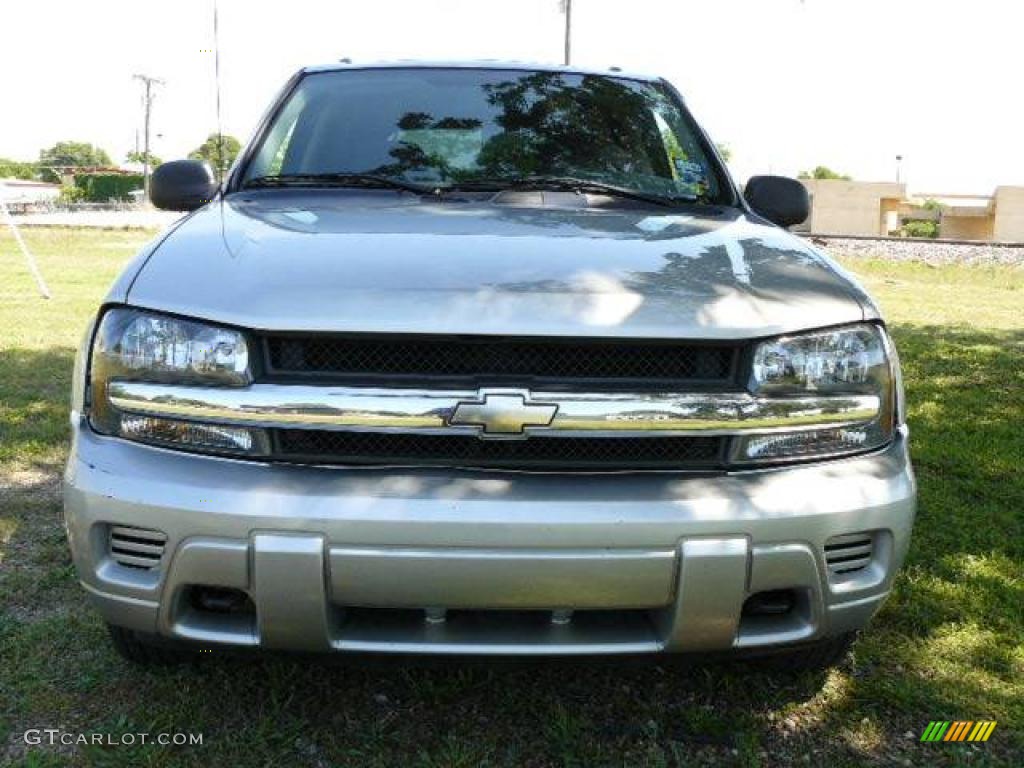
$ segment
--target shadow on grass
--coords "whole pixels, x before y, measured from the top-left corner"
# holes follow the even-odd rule
[[[229,761],[380,765],[675,765],[692,759],[711,764],[775,765],[793,763],[856,765],[868,761],[897,760],[912,764],[1011,764],[1024,745],[1011,724],[1024,722],[1022,593],[1024,549],[1021,425],[1024,421],[1024,334],[901,325],[893,329],[906,374],[914,459],[920,486],[920,510],[908,561],[891,598],[840,671],[800,676],[772,673],[746,665],[689,666],[669,660],[410,662],[361,657],[342,660],[214,657],[184,669],[138,671],[113,657],[96,617],[82,609],[23,626],[0,624],[0,654],[21,661],[8,669],[0,686],[27,713],[54,723],[85,716],[91,730],[121,732],[171,728],[204,732],[203,750],[160,752],[151,748],[102,750],[103,759],[126,765],[146,759],[198,765]],[[66,380],[58,399],[32,392],[71,370],[69,349],[2,359],[20,372],[21,411],[44,414],[32,428],[45,446],[63,438]],[[996,719],[1002,723],[987,745],[921,745],[916,738],[929,720]]]
[[[60,453],[68,438],[68,418],[71,382],[75,351],[68,347],[54,347],[42,350],[16,349],[0,350],[0,466],[12,460],[29,465],[52,460],[55,455]]]
[[[892,596],[857,646],[857,669],[848,682],[846,695],[833,701],[823,714],[822,727],[834,729],[883,710],[909,730],[917,730],[931,719],[995,719],[1011,724],[1024,719],[1024,644],[1024,474],[1020,471],[1024,458],[1024,333],[898,325],[891,329],[902,359],[911,428],[911,451],[919,486],[918,515],[907,561]],[[1004,730],[1000,740],[1012,750],[1024,747],[1020,733]],[[940,759],[962,760],[962,751]]]
[[[1024,332],[999,332],[899,325],[892,330],[903,362],[911,430],[911,451],[920,487],[919,512],[909,563],[934,565],[935,558],[997,552],[1016,560],[1024,559],[1024,481],[1021,474],[1024,450]]]

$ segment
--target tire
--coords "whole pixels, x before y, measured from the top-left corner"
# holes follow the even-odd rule
[[[108,624],[108,629],[113,646],[120,656],[130,662],[144,666],[166,666],[182,664],[193,660],[196,654],[186,647],[162,640],[156,636]]]
[[[763,657],[755,660],[773,671],[799,673],[806,672],[821,672],[840,665],[845,659],[857,637],[857,633],[850,633],[828,638]]]

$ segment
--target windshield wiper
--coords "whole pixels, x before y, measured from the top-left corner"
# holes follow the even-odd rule
[[[551,190],[608,195],[666,206],[672,206],[679,203],[708,202],[703,198],[693,195],[659,195],[595,180],[570,176],[546,175],[533,175],[518,177],[486,177],[470,179],[449,184],[425,186],[378,174],[340,172],[336,173],[268,175],[254,178],[244,183],[242,188],[303,187],[335,187],[397,189],[420,195],[435,194],[456,191]]]
[[[391,189],[403,190],[417,194],[428,194],[434,192],[435,187],[426,187],[387,176],[369,173],[322,173],[318,174],[285,174],[256,177],[245,182],[242,188],[291,187],[337,187]]]
[[[590,179],[565,176],[534,175],[519,177],[486,177],[466,180],[439,187],[440,192],[455,191],[494,190],[498,191],[511,190],[543,190],[570,191],[581,193],[602,194],[647,202],[665,206],[672,206],[678,203],[708,202],[695,195],[659,195]]]

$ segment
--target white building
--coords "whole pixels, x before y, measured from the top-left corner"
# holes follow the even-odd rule
[[[14,179],[6,179],[0,178],[0,196],[7,204],[31,204],[54,200],[60,195],[61,185],[32,180]]]

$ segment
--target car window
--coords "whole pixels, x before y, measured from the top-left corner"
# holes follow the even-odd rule
[[[303,78],[263,137],[245,173],[245,180],[272,175],[352,173],[386,175],[408,182],[444,186],[468,181],[546,176],[568,176],[625,187],[652,194],[717,198],[727,194],[718,170],[702,150],[695,127],[677,99],[662,84],[609,76],[554,72],[462,69],[389,68],[315,73]]]
[[[284,161],[289,149],[297,122],[306,105],[307,97],[305,93],[300,91],[294,94],[292,98],[288,101],[273,123],[255,158],[253,166],[263,169],[262,175],[273,174],[280,174],[284,166]]]

